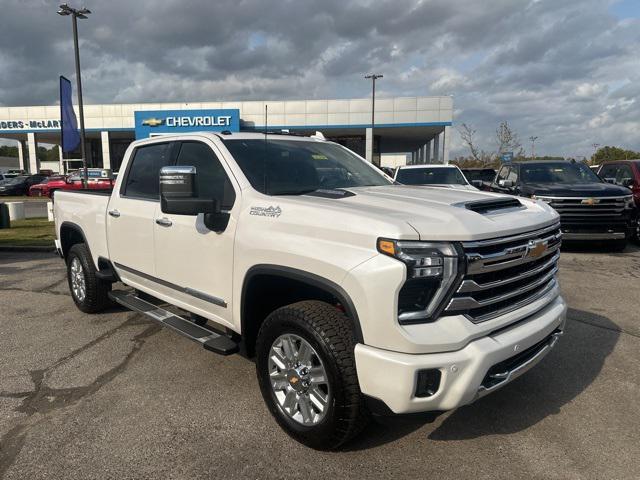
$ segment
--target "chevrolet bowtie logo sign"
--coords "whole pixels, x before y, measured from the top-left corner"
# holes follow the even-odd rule
[[[143,124],[142,125],[154,127],[162,125],[165,123],[165,119],[153,118],[147,118],[149,119],[144,119],[141,123]]]
[[[600,203],[600,201],[599,199],[591,198],[586,198],[588,199],[583,199],[580,203],[584,205],[588,205],[592,206]]]
[[[240,132],[240,116],[239,109],[176,109],[174,110],[147,110],[134,112],[135,123],[135,134],[137,139],[147,138],[163,134],[211,131],[221,132],[225,131]]]
[[[538,241],[530,240],[528,243],[526,252],[524,256],[526,258],[538,258],[544,255],[547,250],[547,243],[542,241]]]

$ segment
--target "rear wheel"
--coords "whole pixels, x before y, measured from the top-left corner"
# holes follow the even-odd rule
[[[256,362],[257,374],[263,398],[272,414],[283,429],[293,438],[310,447],[324,450],[337,448],[358,434],[367,423],[368,415],[359,389],[354,356],[355,340],[351,321],[341,312],[333,306],[319,301],[303,301],[279,309],[270,314],[261,327],[256,344],[257,357]]]
[[[111,305],[108,294],[111,289],[111,283],[99,279],[96,275],[96,269],[87,247],[83,242],[72,246],[68,252],[67,261],[67,274],[69,286],[72,298],[79,309],[86,313],[93,313],[101,311]]]

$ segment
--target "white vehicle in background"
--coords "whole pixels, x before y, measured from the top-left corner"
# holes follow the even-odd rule
[[[485,192],[397,185],[368,162],[342,146],[320,138],[254,133],[209,132],[157,137],[131,143],[112,191],[58,191],[54,203],[58,250],[66,262],[68,281],[74,303],[85,313],[99,312],[116,302],[222,356],[238,352],[255,359],[258,382],[268,408],[281,427],[294,438],[314,448],[335,449],[362,431],[370,413],[397,414],[450,410],[469,403],[505,385],[534,366],[550,351],[565,328],[566,307],[556,279],[561,240],[558,214],[545,203]]]
[[[470,183],[459,168],[455,165],[427,164],[411,165],[398,167],[395,173],[394,180],[401,184],[406,185],[435,186],[475,191],[479,189]]]

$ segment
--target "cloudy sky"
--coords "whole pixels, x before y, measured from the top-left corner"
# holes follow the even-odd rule
[[[366,97],[371,87],[361,76],[373,71],[385,74],[379,85],[380,96],[425,95],[454,95],[455,124],[466,122],[478,130],[479,142],[485,150],[495,150],[494,131],[500,121],[507,120],[523,139],[537,135],[537,153],[591,156],[593,143],[617,145],[640,150],[640,0],[322,0],[318,1],[282,0],[275,2],[252,0],[88,0],[84,3],[94,14],[80,24],[85,103]],[[0,106],[56,104],[58,74],[74,77],[70,19],[55,15],[58,2],[46,0],[0,0]],[[453,139],[452,156],[466,153],[457,135]]]

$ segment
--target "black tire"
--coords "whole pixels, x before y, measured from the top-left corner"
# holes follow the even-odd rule
[[[294,439],[312,448],[323,450],[336,449],[357,435],[364,428],[370,417],[366,408],[359,387],[354,356],[355,340],[353,325],[349,318],[332,305],[319,301],[302,301],[278,309],[270,314],[261,326],[256,343],[256,364],[258,380],[263,397],[271,413],[282,428]],[[297,422],[282,410],[270,382],[268,361],[271,346],[282,334],[293,334],[303,338],[312,346],[325,367],[329,385],[328,408],[321,421],[317,425],[307,426]]]
[[[67,277],[71,295],[77,307],[82,311],[86,313],[94,313],[99,312],[112,305],[108,295],[111,289],[111,283],[103,281],[96,276],[96,269],[88,249],[84,243],[79,243],[72,246],[69,251],[67,257]],[[72,283],[72,266],[76,258],[82,268],[82,275],[84,276],[85,292],[84,298],[79,298],[75,292]]]
[[[626,247],[628,242],[625,238],[624,240],[616,240],[612,241],[609,245],[610,246],[610,250],[614,252],[622,252]]]

